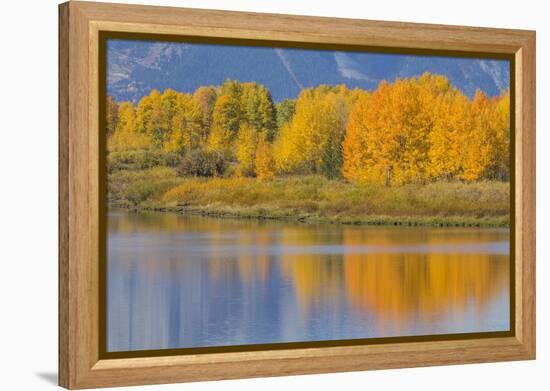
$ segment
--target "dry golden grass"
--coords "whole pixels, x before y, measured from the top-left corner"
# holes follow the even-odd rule
[[[329,180],[320,176],[292,176],[263,182],[252,178],[186,178],[158,199],[157,207],[198,211],[205,213],[241,217],[279,218],[359,224],[481,225],[507,226],[509,221],[509,184],[505,182],[480,182],[467,184],[456,182],[440,182],[423,185],[407,185],[392,187],[373,184],[356,185],[341,181]]]

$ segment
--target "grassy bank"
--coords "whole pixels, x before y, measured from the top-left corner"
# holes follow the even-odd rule
[[[109,174],[109,199],[112,204],[130,208],[164,210],[229,217],[279,219],[350,224],[460,226],[507,226],[509,222],[509,184],[504,182],[452,183],[442,182],[423,185],[407,185],[389,188],[382,185],[354,185],[341,181],[330,180],[319,176],[300,176],[277,178],[271,181],[262,182],[251,178],[178,178],[175,169],[168,167],[157,167],[143,170],[121,170]]]

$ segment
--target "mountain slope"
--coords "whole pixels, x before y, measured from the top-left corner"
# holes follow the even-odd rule
[[[494,60],[350,52],[261,47],[230,46],[127,40],[109,40],[107,48],[107,91],[118,101],[129,100],[135,102],[154,89],[162,90],[169,88],[184,92],[191,92],[202,85],[220,85],[227,79],[237,79],[242,82],[253,81],[266,85],[271,91],[275,101],[296,97],[301,89],[322,84],[346,84],[351,88],[356,87],[374,89],[383,80],[392,81],[399,77],[417,76],[427,71],[446,75],[454,85],[471,97],[478,87],[489,95],[496,95],[509,88],[509,62]]]

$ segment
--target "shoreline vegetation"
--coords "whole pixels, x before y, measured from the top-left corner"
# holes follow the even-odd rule
[[[373,184],[354,185],[340,180],[330,180],[321,176],[293,176],[274,179],[270,181],[258,181],[252,178],[180,178],[173,167],[156,167],[142,170],[122,170],[109,176],[109,207],[140,210],[170,212],[184,214],[197,214],[223,218],[261,219],[292,221],[306,223],[322,223],[364,225],[429,226],[509,227],[509,186],[506,182],[490,181],[469,183],[451,182],[437,182],[424,185],[410,184],[393,187],[389,190],[385,185]]]
[[[304,89],[296,99],[275,103],[266,87],[256,83],[244,83],[229,80],[221,86],[203,86],[192,94],[167,90],[162,93],[154,90],[138,102],[116,102],[108,96],[106,113],[108,202],[110,207],[210,215],[220,217],[288,220],[312,223],[425,226],[483,226],[508,227],[510,217],[509,152],[509,93],[491,98],[478,91],[471,99],[452,86],[444,76],[425,74],[419,78],[399,79],[392,84],[384,82],[373,92],[342,86],[322,86]]]

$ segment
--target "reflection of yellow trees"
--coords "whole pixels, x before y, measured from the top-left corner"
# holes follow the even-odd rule
[[[346,291],[352,303],[359,308],[372,310],[385,319],[390,318],[396,321],[406,321],[412,312],[424,319],[436,316],[438,312],[452,309],[453,312],[463,310],[469,305],[474,304],[477,310],[481,311],[488,302],[508,285],[508,256],[485,254],[464,254],[418,253],[397,254],[385,253],[357,254],[344,254],[344,274]],[[361,243],[360,235],[349,231],[344,233],[344,244],[351,245]],[[434,244],[439,242],[428,237],[427,244]],[[498,260],[503,262],[492,262]]]
[[[282,262],[283,274],[293,281],[296,295],[302,305],[307,308],[313,303],[323,299],[330,302],[335,303],[342,283],[342,264],[340,256],[297,255],[285,255]]]
[[[241,279],[245,281],[253,279],[258,279],[264,283],[267,279],[269,268],[269,258],[265,253],[252,256],[245,253],[245,255],[239,255],[237,259],[237,265]]]
[[[239,220],[221,220],[196,217],[187,219],[171,214],[125,214],[118,217],[113,216],[109,218],[110,230],[125,233],[157,231],[160,224],[165,232],[207,233],[201,240],[207,240],[202,245],[208,249],[205,267],[211,280],[216,281],[258,283],[266,289],[273,263],[277,261],[282,277],[291,283],[298,301],[305,310],[321,302],[334,306],[345,300],[358,309],[376,313],[376,319],[393,321],[396,327],[413,319],[427,321],[434,320],[442,313],[459,313],[467,308],[482,312],[493,298],[507,289],[509,272],[508,255],[469,253],[414,252],[414,246],[433,245],[466,245],[502,241],[506,234],[497,230],[437,229],[433,230],[415,229],[362,228],[348,227],[328,231],[322,228],[263,224]],[[168,263],[159,258],[146,263],[152,272],[168,267],[187,268],[193,265],[186,261],[185,243],[179,256],[183,262]],[[317,246],[343,245],[343,253],[328,254]],[[282,251],[270,256],[269,250],[273,246],[280,247]],[[225,245],[237,246],[230,255]],[[366,246],[375,251],[367,253],[359,246]],[[397,251],[400,246],[412,246],[401,251]]]
[[[208,261],[208,268],[210,277],[218,281],[223,279],[230,280],[238,277],[242,281],[247,281],[258,280],[263,283],[267,281],[270,264],[269,256],[264,250],[270,243],[269,232],[264,230],[252,235],[250,232],[239,232],[235,242],[240,246],[258,246],[263,252],[254,253],[249,251],[239,251],[235,262],[227,259],[227,255],[220,251],[213,254]],[[214,246],[211,248],[215,249],[218,247]]]
[[[508,257],[490,254],[438,253],[391,252],[398,247],[406,245],[471,244],[500,240],[503,234],[496,231],[479,232],[464,230],[407,231],[386,229],[376,230],[345,228],[343,234],[344,255],[333,255],[293,252],[281,254],[282,274],[293,282],[296,296],[305,308],[322,299],[334,303],[338,300],[343,286],[351,303],[359,309],[369,309],[398,321],[407,319],[413,311],[423,317],[435,316],[437,312],[450,309],[460,311],[473,302],[480,312],[492,297],[508,285]],[[307,231],[289,228],[283,230],[281,244],[292,247],[314,245],[320,243],[315,230]],[[373,246],[376,252],[366,253],[354,250],[354,246]],[[390,250],[384,254],[384,248]],[[492,262],[498,259],[503,262]]]
[[[334,302],[337,298],[342,284],[342,264],[340,256],[320,255],[307,253],[307,250],[302,253],[298,252],[283,252],[281,255],[281,267],[283,276],[293,282],[296,296],[303,307],[307,308],[313,303],[322,299]],[[292,248],[297,248],[300,246],[313,246],[319,244],[318,232],[313,228],[309,230],[305,230],[300,228],[283,228],[281,232],[280,245]]]

